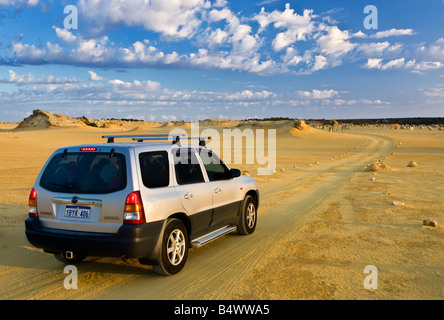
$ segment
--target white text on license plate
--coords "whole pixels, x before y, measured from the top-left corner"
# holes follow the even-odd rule
[[[90,216],[91,211],[90,207],[76,206],[66,206],[65,213],[64,217],[83,218],[88,219]]]

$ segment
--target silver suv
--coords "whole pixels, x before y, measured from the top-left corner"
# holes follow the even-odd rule
[[[38,176],[29,198],[29,217],[25,220],[27,240],[33,245],[51,254],[64,263],[71,264],[81,261],[87,256],[110,256],[138,258],[141,264],[153,265],[156,272],[163,275],[173,275],[184,267],[190,247],[199,247],[225,234],[236,230],[241,234],[251,234],[256,228],[259,194],[256,182],[252,177],[241,175],[239,169],[229,169],[215,153],[204,145],[207,138],[199,138],[199,145],[180,145],[181,136],[156,135],[120,136],[102,136],[108,139],[107,143],[66,147],[56,150],[46,162]],[[115,143],[116,138],[131,138],[136,141]],[[164,139],[173,142],[145,142]]]

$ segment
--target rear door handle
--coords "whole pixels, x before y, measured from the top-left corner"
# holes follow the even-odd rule
[[[187,192],[184,196],[184,198],[188,200],[192,198],[194,196],[192,194],[188,192],[188,194]]]

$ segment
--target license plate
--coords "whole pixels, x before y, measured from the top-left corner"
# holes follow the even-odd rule
[[[81,218],[87,219],[90,217],[91,209],[90,207],[76,206],[66,206],[64,217]]]

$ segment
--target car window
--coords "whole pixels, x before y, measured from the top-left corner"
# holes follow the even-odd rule
[[[149,188],[154,188],[165,187],[169,185],[169,166],[168,153],[165,151],[156,151],[152,152],[139,153],[139,159],[140,163],[142,180],[144,185]]]
[[[227,180],[231,178],[231,173],[227,166],[223,163],[221,159],[213,152],[211,150],[201,149],[200,154],[201,158],[210,181]]]
[[[124,189],[127,183],[126,174],[125,156],[119,153],[115,153],[110,156],[110,153],[100,152],[71,152],[67,153],[60,153],[53,156],[43,172],[40,184],[45,189],[56,192],[99,194],[109,193]]]
[[[177,183],[181,185],[195,183],[204,182],[202,171],[196,155],[194,151],[190,149],[178,149],[174,154],[175,171]]]

